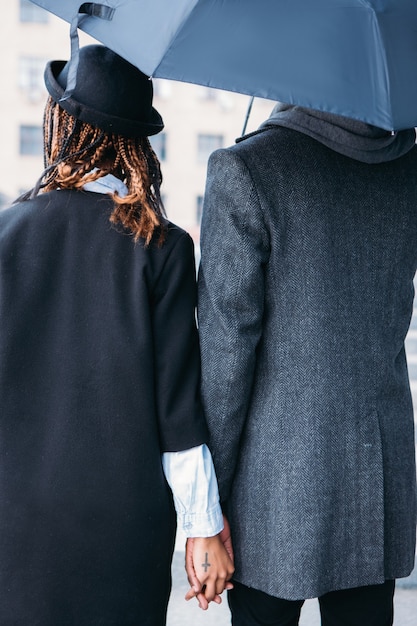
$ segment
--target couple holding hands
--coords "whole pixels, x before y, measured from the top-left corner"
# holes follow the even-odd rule
[[[319,597],[323,625],[390,626],[395,578],[409,575],[414,563],[416,507],[413,414],[404,349],[412,309],[413,279],[417,264],[417,161],[414,130],[391,133],[349,119],[295,107],[277,106],[264,126],[234,147],[214,153],[209,162],[203,219],[198,290],[198,333],[195,318],[197,297],[193,245],[190,236],[165,218],[160,192],[162,170],[147,138],[163,130],[162,116],[153,108],[150,78],[102,45],[81,48],[74,91],[66,92],[71,62],[49,61],[44,78],[49,95],[44,116],[44,170],[36,185],[0,214],[0,566],[2,595],[0,623],[21,626],[164,626],[171,585],[171,566],[177,519],[187,537],[186,566],[190,589],[185,598],[196,598],[204,610],[227,589],[233,625],[297,625],[304,598]]]

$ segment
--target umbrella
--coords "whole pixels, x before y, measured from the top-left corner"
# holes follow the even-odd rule
[[[326,111],[365,121],[388,130],[397,130],[417,126],[417,0],[103,0],[99,3],[82,3],[78,0],[31,0],[73,24],[73,33],[77,26],[151,76],[189,82]]]

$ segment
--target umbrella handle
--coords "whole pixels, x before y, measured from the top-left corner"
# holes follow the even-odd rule
[[[242,136],[245,134],[249,118],[253,104],[254,100],[254,96],[253,95],[250,99],[248,107],[244,124],[243,129],[241,135]]]
[[[70,34],[71,55],[68,70],[67,85],[64,93],[60,100],[63,101],[71,97],[76,85],[77,72],[79,60],[79,45],[78,28],[81,18],[86,15],[103,19],[110,21],[113,17],[115,9],[105,5],[93,2],[82,3],[71,21]]]

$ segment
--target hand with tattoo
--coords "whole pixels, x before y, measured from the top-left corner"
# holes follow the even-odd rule
[[[186,548],[186,569],[189,583],[191,587],[185,596],[186,600],[196,597],[202,610],[206,610],[211,601],[221,603],[221,593],[226,589],[230,589],[234,586],[229,582],[234,572],[233,559],[233,553],[230,536],[230,529],[226,518],[224,518],[225,526],[222,532],[213,537],[203,538],[188,538]]]

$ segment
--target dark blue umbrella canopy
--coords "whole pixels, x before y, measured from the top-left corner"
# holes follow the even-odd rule
[[[367,122],[389,130],[396,130],[417,126],[417,0],[104,0],[99,3],[82,3],[76,0],[31,0],[39,5],[79,27],[151,76],[189,82],[331,112]]]

